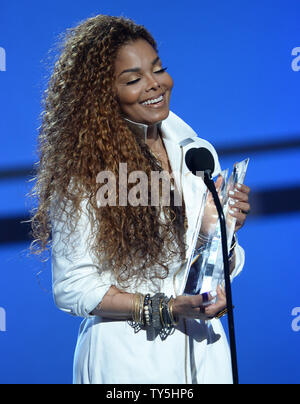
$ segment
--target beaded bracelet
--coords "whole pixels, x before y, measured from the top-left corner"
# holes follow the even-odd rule
[[[152,321],[152,309],[151,305],[150,294],[148,294],[145,296],[144,303],[144,312],[145,324],[149,327]]]

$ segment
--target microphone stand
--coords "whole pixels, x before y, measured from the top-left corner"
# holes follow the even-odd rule
[[[204,181],[207,187],[212,194],[217,211],[219,216],[221,232],[224,269],[225,288],[227,304],[228,316],[228,323],[230,342],[231,357],[233,380],[233,384],[239,384],[238,377],[237,357],[236,350],[236,346],[234,325],[234,321],[232,299],[229,262],[228,253],[227,236],[226,223],[224,214],[217,191],[216,190],[215,184],[211,176],[211,170],[205,170],[204,173]]]

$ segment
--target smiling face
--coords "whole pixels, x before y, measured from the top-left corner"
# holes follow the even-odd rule
[[[162,66],[161,61],[153,47],[145,40],[140,39],[123,46],[118,52],[115,64],[115,82],[118,100],[122,111],[125,117],[135,122],[143,123],[148,125],[152,125],[167,118],[169,113],[169,105],[171,92],[173,85],[173,80]]]

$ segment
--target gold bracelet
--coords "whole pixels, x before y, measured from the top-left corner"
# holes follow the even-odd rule
[[[140,293],[136,293],[135,306],[135,316],[134,321],[137,323],[139,323],[140,304],[141,295]]]
[[[143,315],[144,313],[144,304],[146,295],[141,295],[140,299],[139,316],[139,320],[140,324],[144,325]]]
[[[237,244],[237,240],[235,234],[234,237],[234,243],[230,248],[229,255],[231,252],[231,250],[232,252],[235,248]]]
[[[138,316],[139,322],[142,326],[143,324],[143,303],[145,296],[141,294],[140,293],[139,305],[139,309]]]
[[[225,309],[224,309],[218,313],[217,313],[215,317],[216,319],[220,319],[221,318],[227,314],[228,310],[226,307]],[[234,310],[234,305],[233,308]]]
[[[131,315],[132,321],[134,321],[134,317],[135,301],[135,294],[132,294],[131,310]]]
[[[235,248],[237,244],[237,239],[235,235],[234,234],[234,239],[233,237],[234,242],[232,246],[231,246],[229,251],[228,256],[229,261],[231,261],[235,255]]]
[[[173,304],[175,299],[173,298],[171,298],[168,304],[169,308],[170,317],[172,322],[173,327],[174,326],[178,325],[179,321],[178,319],[176,322],[173,312]]]
[[[161,299],[159,303],[159,310],[161,322],[162,326],[165,327],[165,324],[163,320],[162,311],[162,303],[163,299]]]
[[[134,304],[133,317],[133,321],[136,322],[136,309],[137,299],[137,295],[135,292],[134,297]]]

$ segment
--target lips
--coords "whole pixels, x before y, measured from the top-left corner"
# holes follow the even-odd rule
[[[164,101],[165,93],[164,93],[159,96],[148,99],[142,102],[141,101],[141,105],[146,106],[151,105],[155,105],[160,103]]]

